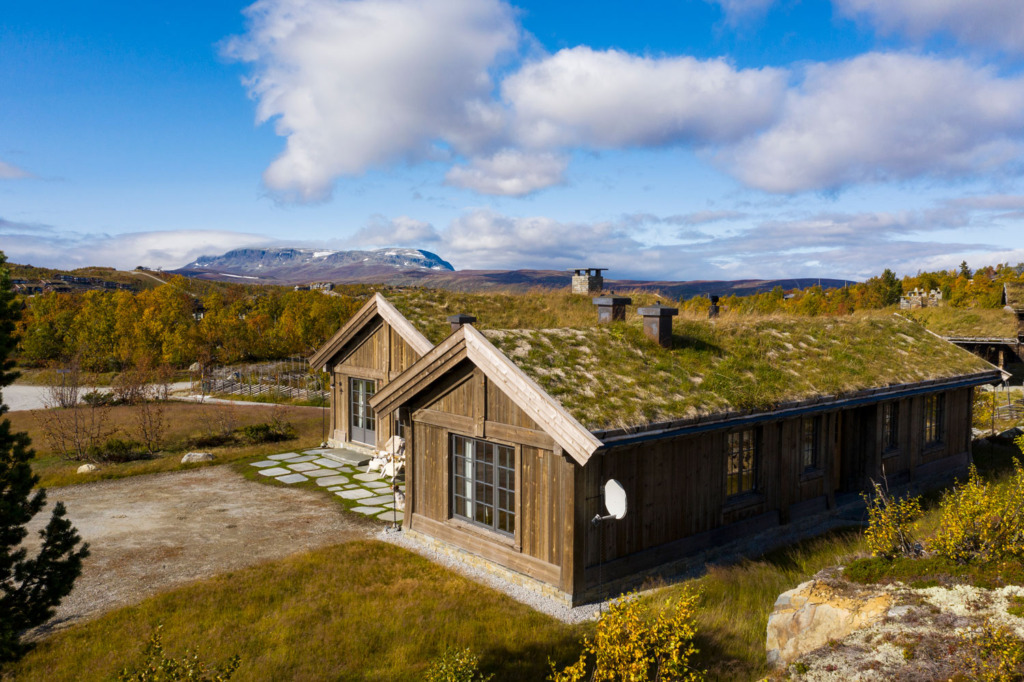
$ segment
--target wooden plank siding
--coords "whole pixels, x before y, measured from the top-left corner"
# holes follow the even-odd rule
[[[424,391],[409,406],[412,424],[410,471],[414,491],[405,524],[411,529],[426,533],[571,593],[574,579],[573,568],[574,531],[576,527],[575,476],[577,465],[504,394],[489,382],[483,372],[464,360]],[[451,509],[450,441],[453,434],[483,439],[515,448],[516,457],[516,533],[512,538],[453,516]]]
[[[338,353],[333,360],[333,384],[331,392],[331,432],[336,440],[351,441],[348,433],[349,417],[349,378],[374,380],[378,391],[421,357],[412,346],[404,340],[400,334],[379,316],[375,316],[363,326]],[[382,448],[393,432],[392,418],[383,418],[376,421],[376,446]]]
[[[836,493],[858,494],[881,476],[883,464],[890,479],[901,474],[908,480],[918,472],[937,473],[941,467],[961,467],[970,448],[971,388],[944,391],[946,435],[941,445],[923,448],[925,394],[899,400],[899,449],[883,457],[881,403],[819,413],[804,419],[820,419],[817,439],[819,467],[806,469],[802,458],[802,417],[768,420],[751,427],[757,431],[760,445],[756,492],[729,498],[726,493],[727,438],[729,428],[606,449],[577,471],[583,520],[605,513],[601,490],[607,479],[616,478],[625,488],[630,509],[625,519],[581,526],[583,550],[575,567],[578,589],[594,586],[597,582],[652,568],[708,546],[826,510],[833,505]]]

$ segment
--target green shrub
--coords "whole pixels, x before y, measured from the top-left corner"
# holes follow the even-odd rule
[[[148,454],[142,444],[133,440],[117,438],[109,438],[103,445],[93,445],[88,448],[88,460],[119,463],[147,458]]]
[[[244,439],[250,444],[255,444],[277,442],[290,439],[295,437],[295,431],[293,426],[286,422],[275,422],[253,424],[242,427],[241,432]]]
[[[901,556],[914,556],[920,553],[920,546],[913,537],[913,532],[917,527],[916,521],[922,516],[920,497],[899,499],[890,497],[878,482],[873,482],[874,495],[864,494],[869,517],[869,524],[864,537],[873,556],[891,559]]]
[[[483,676],[478,669],[479,663],[477,656],[468,648],[460,650],[447,646],[441,656],[431,661],[424,678],[426,682],[485,682],[491,679],[493,675]]]

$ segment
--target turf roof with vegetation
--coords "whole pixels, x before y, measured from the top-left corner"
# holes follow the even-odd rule
[[[1006,297],[1006,304],[1016,311],[1024,311],[1024,282],[1006,282],[1004,286]]]
[[[477,320],[473,326],[480,330],[497,329],[540,329],[591,326],[597,321],[597,310],[590,296],[574,295],[566,291],[539,290],[523,293],[477,293],[455,292],[445,290],[401,287],[384,290],[379,292],[433,344],[437,345],[451,333],[448,316],[463,313],[475,316]],[[635,313],[636,308],[652,304],[660,298],[651,293],[623,293],[634,301],[628,309],[630,313]]]
[[[925,308],[903,311],[900,314],[917,322],[940,336],[955,338],[1015,338],[1017,334],[1017,323],[1013,314],[1003,309],[958,308],[943,306],[941,307]]]
[[[846,318],[726,317],[713,321],[676,319],[673,327],[674,347],[666,350],[644,336],[639,320],[597,327],[526,330],[489,330],[482,333],[498,348],[589,430],[607,430],[744,410],[766,410],[783,403],[829,396],[841,397],[866,390],[993,371],[994,367],[979,358],[935,337],[918,324],[898,318],[860,315]]]

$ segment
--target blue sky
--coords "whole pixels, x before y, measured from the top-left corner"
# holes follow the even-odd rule
[[[9,3],[0,17],[0,246],[14,262],[63,267],[90,265],[180,267],[197,256],[242,246],[287,245],[343,249],[406,245],[438,252],[460,269],[610,267],[612,276],[663,279],[722,279],[806,276],[865,278],[889,266],[901,274],[956,265],[1024,261],[1024,3],[1014,0],[680,0],[673,2],[501,2],[497,0],[264,0],[248,3],[67,3]]]

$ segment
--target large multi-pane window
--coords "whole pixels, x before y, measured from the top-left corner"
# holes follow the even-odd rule
[[[899,402],[893,402],[885,403],[882,408],[883,412],[883,452],[888,453],[895,452],[899,447]]]
[[[451,435],[452,507],[454,515],[503,533],[513,535],[515,531],[515,457],[513,448],[477,439]]]
[[[754,428],[741,431],[737,431],[727,434],[727,471],[726,475],[727,489],[727,495],[731,496],[754,491],[756,487],[756,480],[758,460],[758,443],[757,432]]]
[[[801,462],[804,470],[812,470],[820,468],[820,441],[821,417],[809,417],[801,419],[801,430],[802,434],[801,443]]]
[[[934,394],[926,397],[925,404],[925,436],[924,440],[926,445],[936,445],[943,442],[945,436],[944,432],[945,424],[945,394]]]

